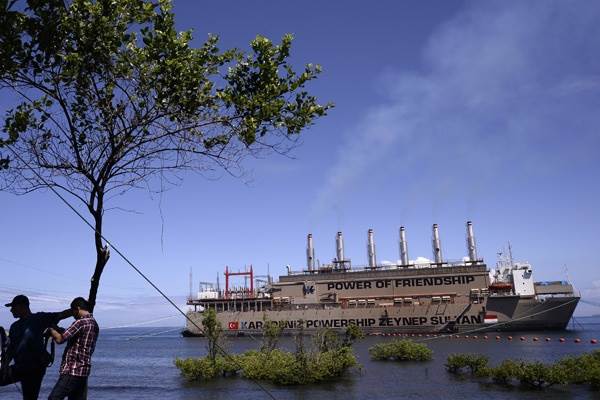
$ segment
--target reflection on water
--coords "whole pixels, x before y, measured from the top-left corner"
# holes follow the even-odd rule
[[[543,392],[544,400],[563,399],[592,399],[599,395],[584,387],[553,387],[542,392],[479,382],[448,374],[443,367],[449,353],[474,352],[487,354],[492,364],[506,358],[517,358],[549,362],[568,355],[580,354],[600,347],[589,344],[591,338],[600,339],[600,319],[580,319],[584,329],[576,332],[553,333],[533,332],[512,334],[515,340],[496,342],[494,333],[487,341],[480,339],[443,339],[427,341],[434,352],[434,360],[426,363],[371,362],[368,356],[368,348],[379,341],[392,339],[370,337],[358,343],[355,350],[362,367],[334,383],[297,387],[277,387],[265,385],[277,399],[312,400],[320,398],[347,400],[354,399],[428,399],[432,398],[455,399],[483,398],[496,400],[509,399],[539,399]],[[175,399],[182,400],[240,398],[245,400],[268,399],[258,386],[247,380],[236,378],[224,378],[205,384],[192,384],[182,379],[173,364],[175,357],[203,356],[206,352],[204,339],[180,337],[174,332],[150,336],[166,328],[136,328],[103,331],[98,342],[90,384],[89,398],[101,400],[124,399]],[[238,338],[228,340],[226,347],[232,353],[260,347],[260,339]],[[58,365],[54,365],[47,373],[40,398],[46,398],[57,378]],[[21,395],[14,386],[0,387],[0,399],[19,400]],[[292,338],[282,338],[281,345],[289,349],[293,348]],[[561,335],[572,339],[566,343],[557,342]],[[582,344],[573,344],[574,337],[582,338]],[[525,335],[529,340],[522,342],[517,338]],[[539,342],[531,341],[534,336],[541,337]],[[544,341],[545,336],[553,340],[548,343]]]

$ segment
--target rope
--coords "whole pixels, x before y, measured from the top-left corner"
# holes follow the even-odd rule
[[[15,151],[10,144],[5,146],[39,179],[70,209],[107,244],[139,275],[154,289],[188,321],[195,326],[198,330],[204,334],[206,332],[197,324],[184,312],[180,308],[130,260],[121,252],[117,246],[107,239],[104,235],[97,231],[95,227],[50,184]],[[228,358],[232,361],[241,369],[242,367],[237,360],[226,352],[220,345],[216,344],[217,348],[224,357]],[[250,380],[271,399],[276,400],[275,396],[261,384],[255,380]]]

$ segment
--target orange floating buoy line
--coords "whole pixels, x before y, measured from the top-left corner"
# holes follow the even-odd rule
[[[429,338],[464,339],[473,339],[475,340],[480,339],[487,340],[491,337],[487,335],[478,336],[480,335],[467,335],[451,334],[447,335],[441,334],[433,334],[397,333],[370,332],[366,335],[373,336],[398,337],[424,337]],[[564,337],[561,337],[557,340],[561,343],[565,343],[572,340],[572,343],[579,344],[584,343],[581,338],[568,339]],[[589,343],[595,345],[599,343],[598,339],[593,338],[589,339]],[[542,338],[536,337],[532,337],[531,342],[540,342]],[[527,342],[528,338],[525,336],[520,336],[519,339],[522,342]],[[499,335],[494,336],[496,341],[501,341],[503,337]],[[513,336],[508,335],[504,338],[509,341],[513,341]],[[543,338],[545,342],[550,342],[554,339],[550,337]]]

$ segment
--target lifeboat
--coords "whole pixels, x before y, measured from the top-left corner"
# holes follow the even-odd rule
[[[503,282],[496,282],[489,285],[489,290],[496,291],[508,291],[512,290],[513,287],[511,283]]]

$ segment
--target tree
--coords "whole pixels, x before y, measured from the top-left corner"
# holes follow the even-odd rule
[[[214,365],[221,344],[223,332],[221,324],[217,318],[215,308],[208,308],[203,312],[202,326],[204,335],[207,339],[208,358]]]
[[[23,194],[50,186],[66,192],[83,203],[93,219],[96,259],[88,300],[94,306],[101,276],[110,254],[102,239],[104,213],[109,200],[134,188],[156,188],[158,179],[180,178],[183,171],[207,172],[221,169],[238,176],[243,158],[271,152],[286,153],[294,147],[301,131],[327,112],[331,104],[321,105],[305,89],[305,84],[319,76],[319,66],[309,64],[298,74],[289,63],[292,35],[285,35],[278,45],[261,35],[252,40],[250,53],[235,49],[220,51],[217,36],[211,36],[199,47],[192,47],[192,31],[176,32],[170,0],[154,2],[139,0],[28,0],[0,0],[0,91],[6,99],[10,94],[19,101],[6,115],[0,146],[6,147],[0,157],[0,167],[5,168],[0,178],[0,188]]]
[[[260,351],[267,352],[271,352],[276,349],[283,330],[283,327],[276,321],[272,321],[268,319],[265,314],[263,321],[263,343]]]

